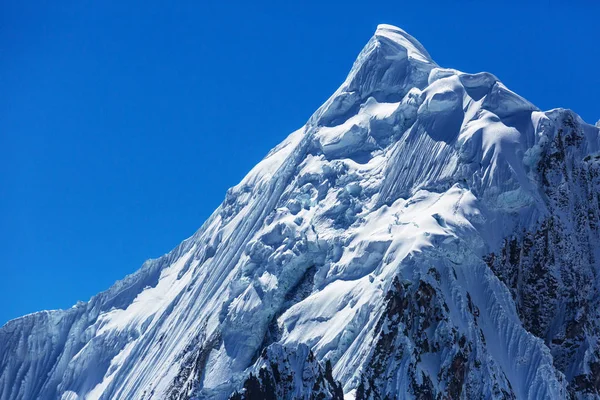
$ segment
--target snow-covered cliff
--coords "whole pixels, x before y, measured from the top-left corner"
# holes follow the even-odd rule
[[[302,128],[288,136],[236,186],[228,190],[225,201],[197,232],[170,253],[147,263],[137,272],[97,296],[70,309],[36,313],[11,321],[0,329],[0,399],[206,399],[303,398],[307,399],[454,398],[600,398],[600,128],[586,124],[571,111],[560,109],[544,112],[514,93],[489,73],[468,74],[438,67],[420,43],[399,28],[381,24],[358,57],[345,82]]]

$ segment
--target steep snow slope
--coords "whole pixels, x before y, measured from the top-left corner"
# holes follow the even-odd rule
[[[225,201],[196,233],[167,255],[148,262],[137,272],[97,296],[70,309],[37,313],[11,321],[0,329],[0,399],[84,399],[369,398],[600,398],[600,262],[600,131],[567,110],[540,111],[487,73],[469,74],[438,67],[420,43],[400,29],[382,24],[357,58],[345,82],[302,128],[291,134],[226,195]]]

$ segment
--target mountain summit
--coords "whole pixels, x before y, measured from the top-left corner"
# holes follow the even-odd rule
[[[228,191],[224,201],[196,233],[165,256],[146,262],[141,269],[93,298],[70,309],[39,312],[9,322],[0,329],[0,399],[386,399],[399,398],[600,399],[600,128],[587,124],[571,111],[560,109],[543,112],[505,86],[490,73],[469,74],[439,67],[419,42],[399,28],[381,24],[358,57],[345,81],[302,127],[273,149],[239,184]]]

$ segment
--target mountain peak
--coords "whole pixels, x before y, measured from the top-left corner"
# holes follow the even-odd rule
[[[568,110],[541,111],[488,73],[468,74],[438,67],[418,41],[396,26],[380,25],[359,55],[345,81],[307,123],[277,146],[236,186],[228,191],[224,201],[193,236],[163,257],[148,262],[139,270],[83,305],[11,321],[0,330],[0,399],[182,399],[321,398],[329,400],[387,398],[597,398],[600,394],[600,347],[596,332],[600,332],[600,198],[600,129],[586,124]]]
[[[435,64],[428,52],[420,42],[401,28],[387,24],[379,24],[373,37],[380,39],[384,38],[392,41],[403,47],[407,50],[408,57],[427,63]]]
[[[390,25],[383,24],[378,26],[377,30],[361,51],[354,63],[346,79],[339,88],[328,100],[311,118],[308,124],[331,126],[343,121],[370,97],[379,102],[398,102],[410,91],[415,88],[421,90],[427,86],[431,70],[437,67],[427,51],[417,40],[400,28]]]

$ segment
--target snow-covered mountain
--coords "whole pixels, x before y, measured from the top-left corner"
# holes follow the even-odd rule
[[[358,57],[344,83],[305,125],[274,148],[239,184],[228,191],[225,200],[197,232],[164,257],[146,262],[141,269],[98,295],[67,310],[44,311],[13,320],[0,329],[0,399],[388,399],[397,398],[600,399],[600,131],[567,109],[541,111],[487,73],[469,74],[439,67],[419,42],[397,27],[381,24]]]

